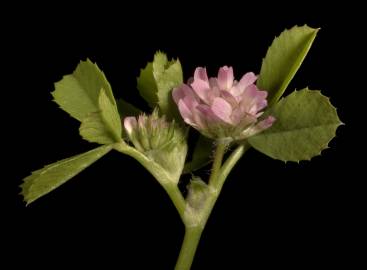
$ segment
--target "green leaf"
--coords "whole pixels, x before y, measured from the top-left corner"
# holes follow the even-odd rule
[[[55,189],[73,177],[110,151],[113,146],[101,146],[97,148],[85,153],[59,161],[55,163],[46,166],[42,169],[32,172],[32,174],[24,179],[24,183],[21,186],[22,190],[21,192],[27,205],[44,195]]]
[[[121,123],[121,119],[117,108],[116,103],[111,103],[111,102],[107,95],[106,91],[102,88],[100,93],[99,100],[99,106],[101,115],[104,122],[106,126],[107,130],[109,130],[113,137],[116,142],[120,141],[121,139],[122,127]]]
[[[171,93],[174,87],[182,84],[183,80],[182,68],[179,60],[168,61],[167,56],[161,52],[157,52],[152,63],[148,63],[146,67],[142,69],[140,75],[137,80],[137,87],[142,97],[147,101],[151,108],[159,107],[161,114],[166,115],[169,119],[178,117],[178,112],[177,107],[174,103]]]
[[[286,161],[292,161],[309,160],[313,157],[320,154],[322,150],[327,148],[329,142],[335,135],[337,127],[342,124],[338,117],[336,110],[330,103],[328,98],[322,95],[320,91],[311,91],[307,88],[302,90],[294,92],[285,98],[281,99],[270,111],[269,114],[274,116],[276,120],[272,127],[257,135],[248,139],[249,143],[257,150],[275,159]]]
[[[289,30],[283,31],[280,36],[275,38],[272,44],[269,48],[265,57],[263,60],[259,77],[257,81],[257,86],[261,89],[268,91],[268,100],[269,106],[273,105],[283,94],[292,79],[301,65],[309,50],[314,40],[319,29],[313,29],[306,25],[301,27],[295,26]]]
[[[145,99],[151,108],[155,108],[155,107],[158,102],[157,91],[157,87],[153,74],[153,65],[152,63],[148,63],[146,67],[140,71],[140,75],[137,79],[137,87],[141,96]]]
[[[209,163],[211,159],[211,155],[213,150],[213,141],[202,135],[201,134],[195,146],[193,154],[192,159],[191,161],[185,164],[184,173],[189,173],[193,171],[195,171],[203,167]]]
[[[183,83],[183,77],[182,68],[179,60],[174,61],[166,62],[164,66],[162,64],[161,68],[163,69],[162,73],[155,72],[155,76],[158,89],[157,96],[158,94],[158,105],[163,115],[167,115],[171,117],[178,111],[177,106],[174,102],[172,95],[172,90]],[[153,67],[156,67],[155,63],[153,63]],[[156,70],[160,70],[157,67]]]
[[[109,144],[121,141],[122,130],[121,121],[116,105],[111,103],[110,99],[108,98],[104,89],[101,89],[99,99],[99,111],[90,113],[83,119],[79,130],[82,137],[88,141],[103,144]]]
[[[73,117],[80,121],[82,121],[89,113],[99,111],[99,106],[98,102],[100,90],[105,89],[107,96],[112,104],[115,104],[115,102],[111,88],[103,72],[98,68],[99,67],[88,59],[85,61],[81,61],[74,72],[72,74],[64,76],[63,79],[55,84],[55,90],[52,94],[56,103]]]

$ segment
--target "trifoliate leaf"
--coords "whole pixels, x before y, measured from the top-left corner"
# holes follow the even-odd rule
[[[88,59],[85,61],[81,61],[74,72],[72,74],[64,76],[63,79],[55,84],[55,90],[52,94],[55,102],[59,104],[59,106],[73,117],[80,121],[82,121],[88,114],[99,110],[99,106],[98,102],[100,90],[103,88],[111,103],[115,105],[115,102],[111,88],[104,74],[97,66]]]
[[[320,154],[323,149],[327,148],[329,142],[335,135],[337,127],[342,124],[338,117],[336,110],[330,103],[328,98],[324,96],[318,91],[311,91],[307,88],[302,90],[294,92],[285,98],[281,99],[273,108],[269,113],[274,116],[276,120],[272,127],[259,134],[248,139],[249,143],[257,150],[275,159],[279,159],[285,161],[292,161],[309,160],[313,157]]]
[[[79,130],[82,137],[88,141],[103,144],[109,144],[121,141],[122,131],[121,120],[116,105],[112,103],[109,98],[108,98],[104,89],[101,89],[99,97],[99,111],[90,113],[83,119]]]
[[[171,92],[172,92],[173,88],[183,83],[183,77],[181,65],[179,60],[168,61],[167,56],[161,52],[156,52],[153,62],[147,64],[145,68],[141,70],[140,75],[137,80],[137,87],[142,97],[147,101],[151,108],[159,107],[161,114],[165,115],[169,118],[175,118],[179,119],[178,114],[177,107],[174,103]]]
[[[46,166],[42,169],[35,171],[29,176],[24,179],[24,182],[21,186],[22,190],[21,193],[28,205],[37,199],[55,189],[82,171],[111,150],[112,146],[106,145],[108,146],[101,146],[91,151],[72,157],[68,158]]]
[[[319,29],[313,29],[306,25],[301,27],[295,26],[289,30],[283,31],[280,36],[275,38],[272,44],[269,48],[265,57],[263,60],[261,69],[257,84],[260,89],[268,91],[268,102],[269,106],[273,105],[283,94],[292,79],[301,65],[309,50],[314,40]]]

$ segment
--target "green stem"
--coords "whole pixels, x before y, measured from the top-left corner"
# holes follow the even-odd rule
[[[231,154],[227,159],[219,170],[215,172],[215,176],[211,175],[209,183],[209,191],[208,197],[204,206],[201,210],[202,220],[202,226],[204,227],[210,215],[219,196],[225,181],[230,172],[238,161],[243,155],[251,146],[246,142],[237,147]],[[220,149],[216,152],[219,153],[219,157],[217,158],[222,160],[225,148],[224,149]],[[213,170],[214,173],[214,167]]]
[[[209,179],[208,193],[207,198],[201,209],[199,209],[197,215],[200,216],[199,223],[195,220],[199,217],[194,216],[194,220],[198,223],[191,223],[187,216],[183,220],[186,226],[184,239],[176,265],[175,270],[189,270],[191,266],[203,230],[212,211],[227,177],[237,162],[250,147],[248,143],[245,143],[237,147],[231,154],[222,166],[223,156],[227,146],[226,144],[218,144],[214,158],[211,175]]]
[[[151,160],[144,154],[140,152],[133,147],[131,147],[123,141],[119,141],[121,142],[114,144],[114,149],[124,154],[126,154],[132,157],[142,164],[158,181],[166,191],[169,196],[170,197],[182,219],[184,218],[185,207],[186,203],[184,198],[181,193],[177,185],[174,180],[165,171],[160,165]]]
[[[217,179],[217,184],[218,184],[217,188],[221,189],[227,177],[233,168],[239,160],[246,152],[250,147],[251,147],[247,141],[237,147],[231,154],[224,163],[221,169]]]
[[[195,254],[201,235],[211,211],[214,205],[219,193],[208,191],[208,197],[203,206],[196,214],[190,215],[185,215],[183,220],[185,224],[185,234],[184,239],[178,259],[176,265],[175,270],[189,270],[193,261]],[[209,185],[215,187],[222,163],[223,158],[227,145],[222,143],[218,143],[214,156],[214,159],[212,167],[212,171],[209,180]]]
[[[163,187],[166,191],[172,201],[180,216],[183,221],[184,217],[184,216],[186,204],[185,200],[177,185],[175,184],[168,183],[161,186],[163,186]]]
[[[186,226],[184,239],[183,242],[177,262],[175,268],[175,270],[189,270],[191,267],[199,242],[203,229],[203,228],[199,226],[197,227],[188,227]]]
[[[223,156],[225,152],[227,145],[228,144],[222,143],[218,143],[214,156],[214,162],[213,160],[212,171],[209,180],[209,185],[213,186],[215,187],[219,172],[222,164]]]

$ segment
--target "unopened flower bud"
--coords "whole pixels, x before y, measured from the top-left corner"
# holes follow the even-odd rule
[[[143,114],[137,117],[126,117],[124,120],[124,126],[129,139],[133,144],[139,151],[144,152],[157,149],[162,148],[170,144],[174,139],[175,127],[173,122],[171,123],[167,122],[164,116],[160,118],[156,109],[151,115],[147,115]]]

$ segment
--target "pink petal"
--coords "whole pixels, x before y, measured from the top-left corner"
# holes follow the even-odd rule
[[[197,109],[197,105],[189,103],[193,100],[187,100],[188,97],[183,98],[185,99],[179,101],[179,110],[181,114],[181,115],[186,123],[198,129],[205,129],[206,127],[205,120],[205,116]]]
[[[198,103],[196,99],[189,95],[187,96],[185,96],[182,100],[185,104],[187,108],[191,111],[198,105]]]
[[[239,96],[243,93],[243,90],[242,90],[234,84],[228,91],[228,92],[232,93],[230,94],[236,97]]]
[[[207,120],[207,122],[211,123],[221,121],[213,112],[209,106],[205,104],[199,104],[196,109],[201,113],[202,113],[203,117]]]
[[[211,90],[207,92],[205,103],[209,105],[212,104],[213,100],[217,97],[220,97],[220,92],[221,92],[218,87],[214,87],[210,89]]]
[[[125,129],[129,136],[130,135],[131,135],[133,131],[137,126],[137,121],[135,117],[125,117],[124,120],[124,125]]]
[[[221,90],[228,90],[232,87],[234,78],[233,72],[233,68],[231,67],[223,66],[225,67],[220,68],[218,74],[218,78],[217,82]]]
[[[208,102],[207,97],[208,99],[208,94],[210,90],[211,89],[207,88],[206,87],[202,82],[204,81],[199,81],[195,80],[191,85],[191,86],[196,94],[205,102]]]
[[[245,90],[243,92],[241,96],[242,99],[247,99],[252,100],[258,97],[258,92],[260,92],[256,86],[257,85],[252,84],[248,86],[247,86]]]
[[[252,84],[248,86],[240,97],[240,105],[244,111],[245,111],[251,114],[255,114],[260,110],[264,108],[267,104],[266,99],[267,95],[267,91],[259,91],[256,85]]]
[[[243,76],[239,82],[238,85],[239,88],[243,90],[242,91],[248,87],[248,86],[252,84],[257,80],[257,76],[252,72],[249,72],[244,75]]]
[[[216,115],[214,113],[210,107],[210,106],[202,104],[197,107],[198,114],[199,114],[204,124],[202,129],[205,131],[210,133],[211,128],[220,126],[226,123]],[[220,134],[214,134],[214,136],[218,135]]]
[[[221,91],[220,92],[220,96],[228,102],[232,107],[232,108],[237,106],[238,104],[237,100],[236,99],[229,91],[223,90]]]
[[[179,100],[178,107],[181,115],[185,122],[191,125],[193,123],[192,118],[192,113],[183,100]]]
[[[198,105],[193,111],[193,118],[196,125],[195,127],[199,129],[204,130],[208,128],[208,125],[206,125],[212,121],[211,118],[210,112],[206,109],[208,106],[209,105],[200,104],[202,105]]]
[[[257,78],[255,74],[251,72],[248,73],[247,72],[237,84],[235,83],[231,89],[229,90],[233,96],[239,96],[243,94],[246,88],[253,84],[256,80],[256,78]]]
[[[265,99],[258,101],[256,105],[256,113],[259,111],[263,110],[266,106],[267,108],[267,100]]]
[[[259,91],[255,85],[252,85],[247,88],[255,88],[254,93],[250,94],[254,96],[252,96],[252,101],[250,109],[249,107],[249,111],[251,114],[255,114],[266,107],[267,106],[267,102],[266,98],[268,94],[266,91]]]
[[[178,104],[179,100],[184,98],[185,97],[185,93],[183,89],[185,86],[185,84],[183,84],[178,87],[174,88],[172,92],[172,96],[176,104]]]
[[[253,115],[246,113],[245,113],[242,118],[239,125],[244,128],[249,126],[250,125],[254,123],[256,123],[257,119],[257,117]]]
[[[231,119],[232,109],[231,105],[226,101],[223,99],[218,97],[214,99],[212,105],[211,104],[211,109],[215,115],[227,123],[231,124],[232,123]]]
[[[241,138],[244,139],[255,135],[272,126],[276,119],[272,116],[268,116],[267,118],[248,128],[241,133]]]
[[[172,93],[173,98],[176,104],[178,104],[179,100],[182,99],[187,96],[195,100],[197,100],[198,99],[196,95],[193,91],[188,85],[184,84],[182,84],[182,85],[174,89]]]
[[[210,87],[206,71],[206,69],[204,68],[198,67],[200,68],[196,68],[194,76],[194,81],[190,84],[193,89],[198,96],[204,101],[207,101],[208,92],[210,91]]]
[[[272,125],[276,120],[276,118],[272,116],[268,116],[268,117],[256,124],[257,129],[261,131],[271,127]]]
[[[202,80],[206,82],[208,82],[208,78],[206,68],[199,67],[195,69],[194,76],[194,80]]]
[[[241,107],[236,107],[238,108],[234,109],[231,115],[231,119],[233,124],[236,125],[238,125],[240,123],[244,116],[244,114],[240,108]]]

